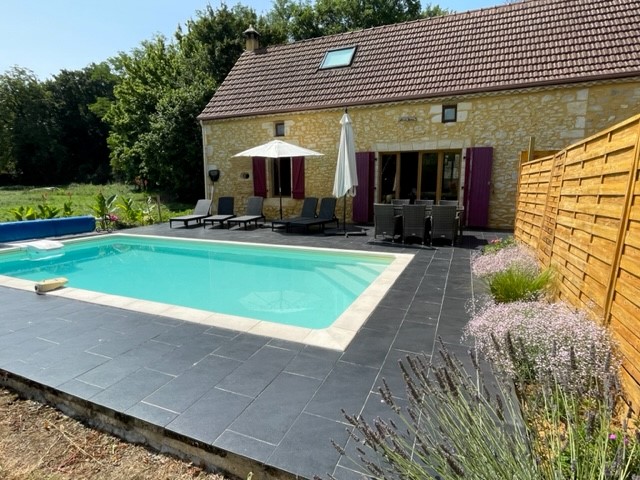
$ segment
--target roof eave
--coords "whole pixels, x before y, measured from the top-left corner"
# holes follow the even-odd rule
[[[509,84],[471,89],[456,90],[430,93],[415,95],[381,98],[356,102],[350,101],[337,102],[330,104],[296,107],[281,109],[258,110],[254,111],[229,114],[209,115],[202,113],[196,118],[201,121],[218,120],[269,115],[277,115],[288,113],[334,109],[347,107],[382,104],[436,98],[442,98],[483,93],[492,93],[511,90],[519,90],[529,88],[557,86],[608,80],[640,77],[640,70],[636,71],[620,72],[583,77],[579,77],[513,84]]]

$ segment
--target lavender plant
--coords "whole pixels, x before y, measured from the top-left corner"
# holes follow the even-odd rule
[[[604,373],[597,383],[600,388],[574,391],[570,389],[553,374],[547,375],[534,383],[517,379],[515,385],[520,395],[522,412],[531,438],[540,470],[544,479],[599,480],[616,480],[635,479],[640,470],[640,449],[636,418],[632,418],[632,411],[623,400],[623,392],[616,372],[611,370]],[[512,346],[508,354],[518,362],[535,363],[534,359],[528,358],[530,353],[518,346]],[[563,378],[569,376],[578,367],[572,362]],[[622,419],[625,407],[628,414]]]
[[[487,298],[484,303],[476,305],[470,321],[464,329],[464,338],[473,337],[480,352],[501,372],[515,379],[530,381],[544,381],[545,377],[554,377],[568,392],[583,392],[602,385],[607,376],[618,374],[619,362],[612,356],[613,342],[606,329],[593,322],[582,312],[573,310],[563,303],[549,303],[544,301],[499,303]]]
[[[538,468],[531,451],[529,439],[511,390],[506,383],[500,382],[495,386],[488,387],[476,358],[472,355],[474,370],[470,375],[459,360],[442,346],[440,351],[441,362],[432,365],[424,356],[407,356],[405,361],[400,361],[400,367],[405,381],[409,407],[401,408],[385,381],[380,389],[383,400],[400,419],[401,424],[377,418],[370,423],[360,416],[344,415],[352,427],[351,440],[357,444],[358,459],[352,459],[363,475],[378,479],[438,479],[471,478],[536,480],[540,478]],[[346,451],[334,443],[340,453],[346,456]]]

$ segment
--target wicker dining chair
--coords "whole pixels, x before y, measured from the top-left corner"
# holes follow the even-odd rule
[[[379,235],[393,239],[400,234],[399,230],[400,230],[397,218],[394,212],[394,206],[390,204],[374,203],[374,240]]]
[[[450,241],[452,246],[456,240],[457,225],[458,220],[456,214],[457,207],[454,205],[433,205],[431,213],[431,243],[435,239],[445,239]]]
[[[404,243],[409,238],[418,238],[422,244],[424,244],[425,236],[425,205],[417,205],[403,205],[403,230],[402,235]]]

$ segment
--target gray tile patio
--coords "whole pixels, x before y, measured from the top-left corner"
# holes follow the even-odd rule
[[[456,247],[439,245],[434,248],[374,241],[371,231],[368,236],[338,236],[287,234],[264,228],[248,231],[202,228],[169,228],[167,223],[131,231],[140,234],[349,249],[410,253],[416,255],[344,352],[340,352],[172,319],[0,287],[0,377],[17,379],[98,407],[103,413],[160,431],[169,438],[204,445],[268,469],[307,478],[332,474],[339,478],[357,478],[349,462],[339,458],[329,440],[347,444],[346,423],[340,409],[352,413],[383,414],[377,390],[383,377],[400,397],[405,389],[396,362],[409,353],[434,354],[438,335],[457,353],[465,351],[459,337],[468,317],[464,306],[474,293],[469,261],[473,249],[504,233],[468,231]]]

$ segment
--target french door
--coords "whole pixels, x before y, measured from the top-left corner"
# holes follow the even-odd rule
[[[461,151],[405,152],[380,153],[380,164],[378,184],[380,186],[377,201],[382,202],[389,202],[395,198],[430,199],[436,201],[441,199],[452,200],[457,200],[459,192],[461,160]]]

